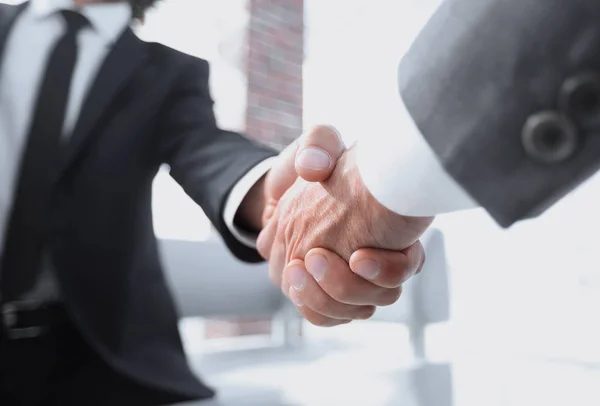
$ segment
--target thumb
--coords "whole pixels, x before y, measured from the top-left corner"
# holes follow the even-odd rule
[[[330,126],[321,125],[314,127],[305,133],[298,141],[297,153],[295,159],[295,170],[297,175],[310,182],[322,182],[327,180],[332,174],[338,160],[346,148],[338,131],[334,127]]]
[[[328,126],[316,126],[306,132],[283,150],[278,156],[273,165],[266,180],[266,193],[269,200],[278,201],[283,195],[294,183],[298,176],[310,182],[326,181],[333,171],[335,165],[346,148],[335,128]]]
[[[288,145],[277,157],[265,180],[265,208],[263,212],[262,221],[264,227],[272,216],[279,200],[283,195],[294,183],[297,179],[297,175],[294,166],[294,161],[298,148],[298,140],[295,140],[292,144]]]
[[[299,139],[297,139],[283,150],[282,150],[276,158],[272,167],[271,168],[265,181],[265,192],[268,201],[275,204],[294,183],[298,176],[295,170],[294,165],[295,158],[298,150],[299,143]]]
[[[328,126],[316,126],[309,130],[282,151],[277,158],[265,181],[266,206],[263,215],[263,225],[271,218],[277,203],[283,195],[295,182],[300,175],[305,181],[316,182],[326,181],[332,173],[338,160],[344,151],[345,146],[335,128]]]

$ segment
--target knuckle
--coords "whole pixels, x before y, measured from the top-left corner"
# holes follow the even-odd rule
[[[370,306],[366,307],[363,307],[360,311],[357,317],[356,316],[357,319],[366,320],[370,319],[374,315],[376,311],[376,307],[374,306]]]
[[[335,127],[328,125],[317,125],[312,128],[307,134],[304,140],[304,145],[311,145],[323,148],[329,152],[337,154],[343,149],[344,145],[342,138],[339,132]]]
[[[391,288],[401,286],[406,280],[409,275],[410,275],[408,270],[406,269],[402,269],[391,274],[388,281],[387,286],[387,287]]]
[[[308,321],[312,324],[318,327],[327,327],[331,326],[331,319],[321,315],[311,315],[305,317],[307,321]]]
[[[297,252],[297,248],[301,242],[299,236],[305,235],[306,225],[305,219],[301,218],[297,218],[285,224],[280,231],[281,237],[285,244],[290,250],[292,254],[301,255]]]
[[[330,306],[330,300],[323,294],[315,294],[317,295],[313,295],[313,297],[311,301],[310,302],[310,307],[316,312],[321,313],[326,312],[329,310]]]
[[[352,296],[352,290],[347,282],[340,281],[340,283],[336,283],[331,289],[331,294],[332,298],[340,302],[346,303]]]
[[[261,240],[259,236],[259,238],[257,242],[257,250],[261,257],[267,260],[269,259],[270,253],[270,248],[267,243],[263,241],[265,240]]]
[[[400,254],[394,262],[392,266],[393,272],[398,273],[402,273],[406,270],[414,266],[417,262],[416,258],[414,258],[414,255],[410,255]]]
[[[405,266],[406,268],[415,269],[424,261],[424,253],[418,251],[413,254],[409,255],[406,260]]]
[[[412,275],[418,264],[413,263],[408,260],[404,260],[402,263],[398,263],[392,268],[386,271],[382,272],[382,275],[386,281],[386,285],[389,287],[394,287],[399,286],[406,281],[406,279]]]
[[[319,124],[312,127],[307,133],[307,139],[321,139],[324,137],[329,137],[333,135],[337,137],[338,132],[336,128],[330,125],[323,124]]]

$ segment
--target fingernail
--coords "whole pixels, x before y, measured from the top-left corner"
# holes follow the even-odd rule
[[[355,267],[355,272],[359,275],[366,279],[371,280],[375,279],[379,275],[380,271],[380,265],[375,261],[370,259],[366,259],[358,262]]]
[[[327,271],[329,265],[327,260],[324,256],[320,255],[313,255],[306,258],[306,266],[309,273],[314,277],[317,282],[323,279]]]
[[[308,147],[299,152],[296,158],[296,164],[306,169],[313,170],[322,170],[326,169],[330,167],[331,161],[330,156],[323,150],[319,148],[312,147]]]
[[[293,286],[295,290],[300,291],[305,287],[306,279],[306,275],[305,270],[298,266],[295,266],[290,269],[288,274],[289,276],[289,283]]]

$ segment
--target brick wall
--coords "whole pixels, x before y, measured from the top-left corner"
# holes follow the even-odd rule
[[[252,138],[278,148],[284,147],[300,135],[302,131],[303,100],[302,67],[304,56],[304,17],[303,0],[248,0],[249,19],[246,35],[247,54],[245,61],[247,80],[246,134]],[[208,321],[205,326],[207,338],[215,338],[259,334],[269,334],[271,330],[271,320],[220,320]]]
[[[304,0],[249,0],[248,5],[250,13],[248,32],[247,76],[248,80],[246,129],[249,136],[278,147],[287,145],[302,132],[302,67],[304,56]]]

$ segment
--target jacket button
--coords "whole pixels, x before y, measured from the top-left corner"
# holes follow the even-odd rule
[[[567,115],[573,119],[576,124],[587,130],[594,129],[600,129],[600,75],[595,73],[587,73],[574,76],[565,81],[561,89],[559,103],[561,110]]]
[[[537,161],[545,163],[559,163],[564,161],[574,154],[578,145],[578,135],[576,129],[569,119],[553,111],[545,111],[530,116],[523,127],[522,136],[522,141],[525,151],[529,157]]]

